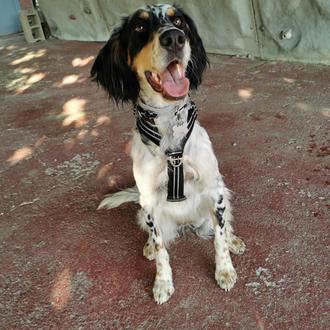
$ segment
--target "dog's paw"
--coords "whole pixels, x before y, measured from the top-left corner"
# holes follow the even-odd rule
[[[147,241],[144,246],[143,251],[143,255],[149,260],[154,260],[155,258],[155,249],[154,244],[150,243],[148,242],[150,241]]]
[[[231,237],[231,239],[229,243],[229,248],[230,252],[236,255],[240,255],[244,253],[246,248],[246,246],[243,240],[240,238],[232,234]]]
[[[159,304],[163,304],[164,302],[168,301],[174,292],[174,288],[172,280],[167,280],[159,279],[156,277],[153,289],[153,293],[155,301]]]
[[[216,270],[215,274],[215,278],[219,286],[226,291],[228,291],[232,289],[237,279],[237,275],[235,269],[233,268],[229,269]]]

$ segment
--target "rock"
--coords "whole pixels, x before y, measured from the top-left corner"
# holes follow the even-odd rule
[[[246,283],[245,286],[248,287],[255,289],[259,289],[261,286],[262,285],[258,282],[252,282],[250,283]]]
[[[256,274],[259,278],[263,273],[266,275],[270,275],[270,271],[269,270],[265,268],[260,267],[256,270]]]
[[[264,282],[267,288],[276,288],[279,286],[274,282],[269,282],[265,280],[264,281]]]

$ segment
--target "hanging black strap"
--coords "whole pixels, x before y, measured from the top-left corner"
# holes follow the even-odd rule
[[[177,151],[167,152],[168,160],[168,171],[167,200],[172,202],[176,202],[185,200],[186,198],[184,194],[184,183],[183,158],[183,152],[181,150]]]
[[[174,202],[184,201],[186,198],[184,194],[184,181],[183,158],[184,147],[190,136],[194,126],[197,116],[197,110],[195,105],[193,102],[189,102],[177,111],[174,115],[178,115],[183,109],[188,108],[187,123],[187,132],[177,149],[173,150],[168,149],[164,152],[168,158],[168,170],[167,201]],[[161,137],[162,139],[154,120],[157,116],[157,114],[151,111],[145,110],[139,105],[135,105],[134,110],[136,118],[136,124],[140,134],[158,146],[160,145]]]

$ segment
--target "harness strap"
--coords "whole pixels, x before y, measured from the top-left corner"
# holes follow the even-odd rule
[[[183,160],[183,151],[175,151],[167,154],[168,158],[168,174],[167,197],[167,201],[173,202],[177,202],[185,200],[186,198],[184,194],[184,183]]]
[[[180,146],[174,150],[167,149],[164,154],[167,156],[168,170],[167,199],[167,201],[174,202],[184,201],[186,198],[184,194],[184,181],[183,158],[184,147],[190,136],[194,126],[197,116],[197,108],[193,102],[189,102],[176,111],[175,115],[179,114],[184,109],[188,107],[187,126],[187,131],[180,143]],[[154,120],[157,116],[157,114],[149,110],[145,110],[139,105],[135,105],[134,110],[136,118],[136,125],[141,135],[152,142],[159,147],[162,137],[159,132]]]

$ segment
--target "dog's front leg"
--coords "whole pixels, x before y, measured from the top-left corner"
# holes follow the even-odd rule
[[[156,262],[156,275],[153,289],[153,293],[155,301],[159,304],[166,302],[171,296],[174,292],[174,289],[172,277],[172,271],[169,262],[169,256],[165,246],[162,238],[162,234],[153,217],[148,213],[146,223],[149,228],[149,235],[148,244],[153,244],[154,257]]]
[[[225,201],[222,194],[221,194],[213,207],[212,213],[212,217],[215,236],[214,242],[215,250],[215,264],[216,262],[215,278],[219,286],[224,290],[229,291],[234,285],[237,279],[237,275],[232,263],[229,250],[229,244],[228,240],[229,234],[229,228],[230,224],[226,222],[226,211],[229,212],[226,208],[225,204],[229,205],[229,200]]]

